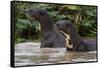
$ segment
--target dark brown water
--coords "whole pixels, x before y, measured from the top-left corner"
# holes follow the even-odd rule
[[[66,53],[66,48],[40,48],[40,43],[38,42],[26,42],[24,43],[20,43],[15,45],[15,64],[16,66],[31,65],[39,65],[50,64],[65,63],[70,63],[81,62],[96,61],[96,51],[84,52],[77,52],[67,51]]]

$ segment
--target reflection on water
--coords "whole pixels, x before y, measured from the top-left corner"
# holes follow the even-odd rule
[[[49,64],[64,63],[70,63],[81,62],[96,61],[96,51],[84,52],[75,52],[67,51],[66,53],[66,48],[40,48],[40,43],[36,42],[38,43],[34,42],[36,43],[32,42],[28,42],[24,43],[20,43],[15,45],[15,66],[31,65],[40,65]]]

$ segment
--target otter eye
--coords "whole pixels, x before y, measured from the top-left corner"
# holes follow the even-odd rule
[[[67,23],[66,26],[69,27],[72,25]]]
[[[39,11],[40,15],[43,16],[46,14],[42,11]]]
[[[59,27],[59,24],[56,24],[57,27]]]

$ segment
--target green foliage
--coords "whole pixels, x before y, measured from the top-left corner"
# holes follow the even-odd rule
[[[19,30],[27,29],[27,28],[32,26],[30,21],[25,19],[18,19],[16,24],[16,28],[21,29]]]
[[[17,38],[15,39],[16,43],[24,42],[28,41],[26,39],[22,38],[18,37],[20,38]]]
[[[60,11],[64,13],[62,14],[66,14],[68,18],[73,20],[77,27],[77,29],[80,35],[83,36],[96,36],[96,34],[97,30],[96,32],[97,23],[96,16],[97,18],[96,14],[97,16],[97,11],[95,6],[77,6],[63,5],[65,6],[61,6]]]
[[[39,22],[35,20],[32,20],[28,17],[27,17],[23,11],[25,9],[32,7],[42,8],[47,10],[49,15],[52,17],[55,22],[59,20],[66,19],[64,20],[69,19],[71,19],[73,21],[77,28],[78,33],[82,36],[92,36],[92,37],[96,36],[97,29],[95,28],[97,28],[97,24],[96,17],[97,11],[95,6],[84,6],[68,5],[61,5],[47,4],[33,3],[17,2],[16,1],[16,6],[15,11],[16,9],[15,13],[16,12],[15,16],[16,20],[16,26],[15,37],[16,43],[22,42],[30,40],[34,40],[38,39],[37,40],[41,38],[41,32],[40,27],[41,29]]]
[[[87,28],[88,33],[86,32],[84,33],[80,32],[82,36],[83,35],[87,35],[91,34],[92,36],[96,36],[96,30],[95,30],[97,26],[96,15],[96,7],[92,7],[86,6],[83,8],[82,7],[84,6],[80,7],[81,9],[81,16],[82,18],[81,23],[82,21],[81,25],[82,25],[84,29]],[[80,25],[80,27],[81,27],[81,26]]]
[[[15,37],[16,43],[19,42],[23,42],[27,41],[31,39],[35,39],[33,40],[38,39],[40,32],[40,28],[39,30],[40,27],[37,21],[32,21],[32,22],[26,19],[18,19],[16,22],[16,26]]]

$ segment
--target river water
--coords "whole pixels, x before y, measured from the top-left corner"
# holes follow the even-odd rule
[[[23,43],[20,43],[15,45],[15,66],[19,66],[34,65],[41,65],[50,64],[65,63],[70,63],[81,62],[96,61],[97,61],[96,56],[96,51],[84,52],[78,52],[66,51],[66,48],[40,48],[40,43],[38,42],[27,42]]]

